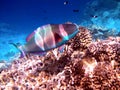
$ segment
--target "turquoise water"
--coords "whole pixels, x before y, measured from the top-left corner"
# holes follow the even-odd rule
[[[43,25],[50,23],[64,23],[68,21],[70,21],[79,25],[82,25],[90,28],[94,30],[95,29],[102,29],[103,31],[97,33],[97,37],[99,37],[101,35],[103,36],[102,39],[106,38],[104,37],[104,30],[108,31],[108,35],[116,36],[120,36],[120,29],[119,24],[120,26],[120,19],[119,21],[120,15],[120,11],[119,13],[120,8],[120,4],[119,0],[0,0],[0,61],[6,60],[5,61],[11,62],[13,59],[19,52],[15,47],[8,43],[19,43],[23,44],[26,42],[25,40],[28,35],[34,30],[40,26]]]

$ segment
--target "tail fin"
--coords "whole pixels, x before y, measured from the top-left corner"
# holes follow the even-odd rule
[[[8,43],[11,44],[17,48],[20,52],[20,58],[22,58],[26,55],[23,49],[23,46],[19,43],[14,44],[16,43]]]

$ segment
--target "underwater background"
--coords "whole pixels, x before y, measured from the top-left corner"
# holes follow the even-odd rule
[[[81,26],[85,26],[89,28],[93,33],[94,39],[104,39],[108,37],[109,36],[120,36],[120,10],[120,1],[118,0],[0,0],[0,62],[10,62],[15,58],[18,56],[19,51],[12,45],[9,43],[17,43],[24,44],[27,36],[34,30],[43,25],[51,23],[57,24],[58,23],[64,23],[68,21],[75,23]],[[94,31],[98,30],[97,31],[97,32]]]

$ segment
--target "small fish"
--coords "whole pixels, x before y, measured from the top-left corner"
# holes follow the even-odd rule
[[[38,28],[29,35],[26,39],[27,43],[26,41],[26,44],[17,46],[18,45],[12,44],[15,46],[19,49],[21,53],[21,57],[23,57],[27,54],[31,54],[29,53],[35,54],[39,54],[43,52],[45,52],[58,47],[64,44],[70,39],[74,37],[79,31],[77,28],[77,25],[76,24],[72,24],[68,23],[70,24],[49,24],[42,26]]]
[[[73,12],[79,12],[79,10],[77,9],[73,9]]]
[[[90,15],[90,17],[95,18],[99,17],[96,15]]]
[[[69,2],[67,1],[65,1],[64,4],[65,5],[69,4]]]

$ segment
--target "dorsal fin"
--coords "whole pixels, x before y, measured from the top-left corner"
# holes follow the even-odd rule
[[[31,34],[27,36],[26,41],[27,42],[34,36],[35,32],[32,32]]]

